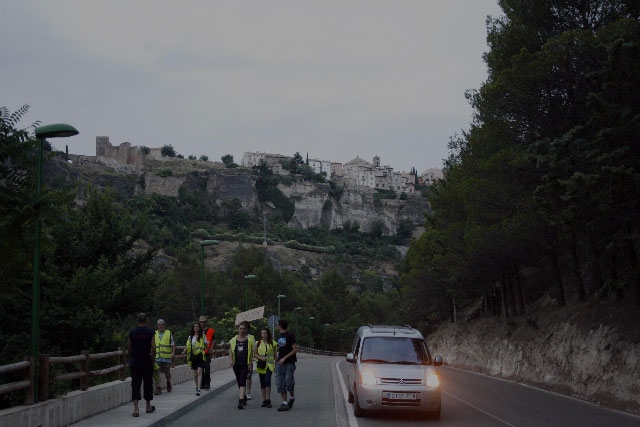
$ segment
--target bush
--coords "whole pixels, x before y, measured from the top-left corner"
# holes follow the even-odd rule
[[[146,146],[142,145],[141,147],[140,145],[140,150],[143,154],[147,155],[150,154],[150,148]]]
[[[161,155],[164,157],[175,157],[176,155],[176,153],[172,145],[164,145],[161,149]]]
[[[204,155],[201,155],[199,159],[201,161],[208,161],[209,157],[208,159],[208,156]]]
[[[173,174],[173,172],[171,170],[167,169],[163,170],[162,170],[157,173],[157,176],[164,177],[172,176]]]

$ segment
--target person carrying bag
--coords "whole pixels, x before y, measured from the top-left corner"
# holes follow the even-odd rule
[[[261,340],[256,343],[255,350],[255,358],[257,359],[256,370],[258,372],[260,381],[261,391],[263,399],[262,407],[272,408],[270,397],[271,383],[272,374],[275,370],[276,348],[276,344],[273,340],[269,328],[263,327],[260,331]]]
[[[205,347],[207,344],[206,337],[203,336],[199,323],[194,323],[191,330],[190,335],[187,341],[183,354],[188,354],[188,364],[194,372],[194,380],[196,387],[196,395],[200,396],[200,390],[202,379],[202,374],[206,358]]]

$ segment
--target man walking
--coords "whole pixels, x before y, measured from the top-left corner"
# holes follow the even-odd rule
[[[139,313],[137,316],[138,326],[129,333],[128,342],[129,365],[131,377],[132,397],[134,408],[133,417],[139,417],[139,400],[141,399],[140,388],[142,383],[144,383],[144,398],[146,401],[146,412],[151,413],[155,411],[155,407],[150,404],[153,397],[153,385],[152,381],[153,373],[153,364],[155,359],[154,332],[146,326],[147,321],[147,317],[145,313]]]
[[[205,349],[206,357],[203,366],[202,379],[201,388],[206,390],[210,389],[211,376],[210,375],[210,366],[211,360],[214,356],[215,346],[215,329],[207,327],[207,317],[203,315],[199,317],[199,323],[204,337],[206,338],[205,343]]]
[[[295,364],[297,361],[296,353],[298,352],[298,348],[295,335],[287,330],[288,326],[288,322],[284,319],[278,320],[278,328],[280,335],[277,342],[278,346],[277,381],[278,392],[280,392],[283,402],[277,411],[288,411],[293,407],[295,399],[294,392],[294,387],[295,383],[294,378]],[[289,392],[290,398],[287,403],[287,391]]]
[[[165,321],[162,319],[158,319],[157,324],[157,330],[155,333],[155,346],[156,352],[155,361],[160,373],[164,373],[167,381],[167,392],[172,392],[171,378],[171,374],[170,370],[173,366],[175,354],[175,344],[173,336],[170,330],[165,329]],[[160,376],[158,374],[158,379],[156,383],[156,395],[161,395],[161,389],[159,380]]]

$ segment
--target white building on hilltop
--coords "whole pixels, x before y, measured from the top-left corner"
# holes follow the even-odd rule
[[[421,173],[420,179],[424,185],[432,185],[440,179],[443,179],[443,174],[441,169],[434,168],[430,168]]]
[[[415,176],[404,172],[395,172],[389,165],[381,166],[380,160],[379,156],[374,156],[372,164],[363,159],[358,157],[344,164],[343,171],[345,185],[355,187],[359,186],[383,190],[392,190],[396,192],[412,194],[415,190]]]

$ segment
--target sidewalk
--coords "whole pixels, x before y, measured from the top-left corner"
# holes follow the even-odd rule
[[[72,425],[78,427],[100,426],[104,427],[129,426],[133,427],[146,426],[161,426],[176,419],[181,415],[191,410],[202,403],[210,399],[235,383],[235,376],[232,369],[226,368],[211,373],[211,390],[201,390],[201,397],[195,396],[195,385],[193,380],[174,385],[171,393],[164,391],[158,396],[154,395],[152,403],[156,408],[156,412],[149,414],[145,413],[146,401],[140,400],[140,414],[138,418],[132,417],[133,409],[133,402],[128,403],[85,419]]]

